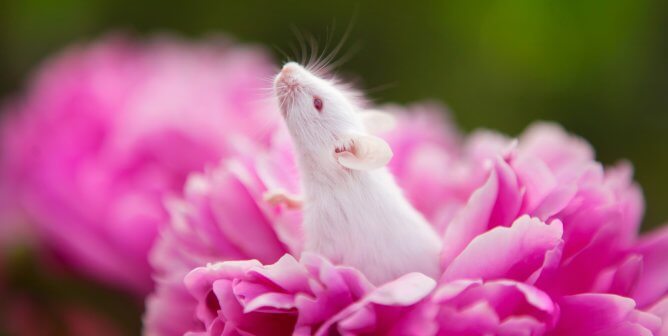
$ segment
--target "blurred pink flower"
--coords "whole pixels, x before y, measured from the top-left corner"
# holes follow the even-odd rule
[[[146,257],[160,227],[168,218],[163,202],[164,195],[181,191],[188,174],[229,155],[246,141],[262,146],[278,118],[271,102],[257,98],[273,70],[271,63],[263,52],[254,48],[234,46],[223,38],[193,43],[162,36],[142,44],[122,37],[112,36],[90,45],[72,47],[48,62],[37,73],[26,93],[6,106],[0,153],[0,172],[6,189],[15,197],[49,244],[74,268],[107,283],[145,293],[152,287],[150,269]]]
[[[622,163],[607,169],[594,160],[593,149],[583,140],[568,134],[554,124],[538,123],[528,128],[516,141],[491,131],[478,131],[464,139],[437,116],[439,110],[433,107],[414,107],[421,112],[414,116],[395,109],[401,121],[395,131],[385,135],[395,152],[391,168],[410,199],[444,235],[443,276],[434,280],[415,272],[375,288],[353,268],[333,265],[318,255],[304,254],[299,258],[298,230],[291,230],[299,221],[286,221],[284,209],[267,209],[259,199],[262,191],[286,184],[294,184],[297,177],[282,173],[292,171],[289,146],[275,146],[260,156],[241,160],[245,167],[240,190],[216,185],[214,175],[194,177],[203,192],[194,193],[187,187],[183,204],[189,216],[175,216],[152,255],[159,277],[158,291],[150,298],[148,314],[152,326],[171,325],[172,329],[145,329],[147,335],[192,333],[212,335],[229,334],[294,334],[481,335],[660,335],[663,321],[668,317],[668,266],[664,257],[668,249],[668,229],[637,237],[644,205],[640,188],[633,182],[630,164]],[[242,217],[246,239],[240,240],[237,232],[226,229]],[[235,254],[215,250],[230,245],[244,252]],[[258,254],[273,246],[271,257]],[[170,291],[160,292],[166,282],[172,284]],[[233,190],[233,196],[213,196]],[[239,206],[237,202],[249,202],[253,207]],[[222,172],[231,171],[228,164],[223,164]],[[241,254],[252,260],[238,261]],[[214,212],[217,207],[234,209]],[[253,249],[242,248],[256,242]],[[197,252],[203,246],[208,253]]]
[[[284,132],[282,137],[276,137],[271,154],[259,155],[251,151],[234,159],[225,160],[220,167],[201,173],[194,173],[187,179],[183,199],[173,198],[166,203],[171,215],[170,225],[163,230],[150,255],[150,259],[155,271],[156,291],[147,298],[147,311],[144,318],[144,333],[148,335],[180,335],[189,330],[196,330],[201,324],[193,315],[197,302],[186,290],[183,279],[194,267],[222,260],[256,259],[264,263],[272,263],[288,252],[298,253],[301,243],[299,214],[271,207],[262,200],[262,193],[268,189],[279,188],[296,191],[297,185],[275,184],[281,181],[297,181],[297,177],[291,175],[295,170],[285,169],[294,165],[287,151],[290,147]]]

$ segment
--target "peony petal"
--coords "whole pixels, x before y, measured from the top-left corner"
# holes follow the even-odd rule
[[[319,325],[354,302],[362,298],[368,292],[374,288],[363,275],[355,269],[333,265],[323,258],[307,252],[302,255],[301,261],[313,276],[317,277],[320,281],[310,283],[314,295],[298,295],[295,300],[300,313],[297,326],[301,330],[308,330],[308,335],[312,332],[310,327]]]
[[[248,271],[248,275],[256,275],[263,278],[267,281],[287,292],[297,292],[310,293],[310,287],[308,281],[308,272],[291,254],[286,254],[273,264],[263,267],[256,267]]]
[[[634,289],[637,285],[643,266],[643,260],[642,256],[635,254],[631,254],[624,259],[621,263],[605,270],[600,273],[593,287],[593,290],[599,292],[605,292],[624,296],[628,296]]]
[[[242,277],[252,268],[261,266],[258,260],[245,260],[243,261],[231,261],[208,265],[205,267],[199,267],[191,271],[184,279],[185,286],[194,297],[201,301],[205,300],[211,289],[212,284],[217,280],[223,278],[238,278]]]
[[[658,334],[662,336],[668,335],[668,296],[665,296],[660,300],[649,308],[647,311],[652,314],[656,315],[661,320],[662,324],[661,328]]]
[[[558,173],[571,167],[594,159],[594,152],[590,145],[582,139],[571,135],[565,132],[559,125],[552,123],[534,123],[527,128],[520,139],[520,151],[531,155],[540,159],[544,162],[554,171]]]
[[[573,199],[577,193],[578,190],[576,185],[570,185],[559,185],[549,194],[545,197],[539,205],[533,210],[531,214],[543,220],[546,220],[563,210]]]
[[[552,192],[558,185],[557,180],[549,169],[547,165],[541,161],[529,156],[520,156],[511,162],[511,166],[516,173],[519,183],[525,188],[526,192],[522,206],[521,213],[530,213],[540,205]]]
[[[499,191],[490,219],[489,227],[500,226],[509,226],[518,216],[524,194],[524,190],[520,188],[518,178],[510,165],[504,160],[497,158],[495,168],[498,173],[499,181]]]
[[[396,280],[383,285],[379,287],[368,295],[365,300],[378,304],[389,306],[395,305],[398,306],[406,306],[414,304],[421,300],[435,288],[436,282],[429,277],[421,273],[410,273],[401,277]]]
[[[339,332],[343,334],[353,333],[357,330],[363,330],[369,332],[374,328],[383,328],[383,330],[390,330],[395,326],[403,330],[412,328],[408,325],[390,317],[397,317],[409,313],[413,309],[418,309],[418,303],[429,295],[436,285],[434,280],[421,273],[409,273],[389,283],[383,285],[370,292],[367,296],[349,306],[325,322],[318,330],[316,335],[326,335],[336,327]],[[423,323],[422,319],[414,317],[410,319]],[[354,328],[349,330],[346,328]]]
[[[589,335],[600,336],[627,336],[631,335],[638,336],[654,336],[655,334],[650,330],[640,325],[628,322],[622,322],[614,328],[607,330],[603,330]]]
[[[216,184],[217,189],[210,195],[212,199],[212,209],[220,229],[228,240],[243,250],[244,254],[256,256],[260,260],[267,263],[272,262],[284,254],[286,249],[279,240],[274,230],[241,180],[230,173],[220,175]],[[252,245],[248,243],[248,237],[253,237]]]
[[[496,331],[497,335],[502,336],[517,336],[524,335],[528,336],[537,335],[541,335],[545,333],[547,326],[543,323],[532,318],[520,316],[518,317],[514,317],[508,318],[499,324]]]
[[[646,329],[650,331],[652,335],[659,333],[662,326],[662,318],[653,313],[636,310],[630,314],[628,321],[631,323],[641,326]]]
[[[491,214],[494,202],[496,201],[499,185],[498,179],[496,171],[492,171],[486,183],[473,193],[467,204],[448,226],[445,232],[443,240],[444,241],[441,260],[442,266],[447,266],[466,246],[470,241],[478,235],[484,232],[488,224]]]
[[[447,282],[439,286],[436,290],[432,298],[432,300],[439,302],[446,301],[451,299],[459,295],[465,291],[470,288],[479,286],[483,284],[483,280],[461,279]]]
[[[345,335],[356,335],[366,333],[373,333],[375,327],[378,323],[375,312],[371,306],[364,306],[355,311],[350,315],[338,322],[338,328],[341,333]]]
[[[460,255],[456,257],[444,272],[441,281],[447,281],[465,278],[480,278],[485,279],[506,278],[515,279],[521,281],[525,280],[542,265],[548,252],[560,247],[562,232],[562,224],[558,221],[553,221],[549,226],[538,219],[522,216],[510,228],[504,227],[497,227],[481,235],[473,240]]]
[[[454,259],[473,238],[482,233],[489,227],[498,226],[506,226],[510,224],[517,214],[521,205],[521,192],[518,187],[516,177],[510,166],[498,157],[496,163],[485,185],[474,192],[467,204],[453,220],[445,232],[441,263],[446,266]]]
[[[257,312],[272,313],[290,309],[295,308],[294,296],[288,294],[276,293],[268,293],[266,294],[259,295],[244,304],[244,313]],[[239,296],[237,292],[234,293]]]
[[[432,299],[439,309],[439,325],[442,330],[454,330],[458,328],[472,328],[464,322],[459,326],[454,326],[447,325],[461,318],[471,317],[472,307],[486,308],[479,312],[483,315],[478,318],[489,321],[485,327],[487,333],[496,334],[508,333],[522,326],[529,326],[537,330],[547,330],[553,327],[559,317],[559,310],[548,294],[535,287],[510,280],[501,280],[485,282],[466,280],[460,280],[441,285],[436,291]]]
[[[497,281],[487,282],[487,286],[496,286],[498,285],[508,287],[513,287],[517,289],[524,297],[527,302],[537,309],[545,312],[551,314],[555,312],[555,305],[549,295],[535,287],[522,283],[506,280],[501,280]]]
[[[637,300],[639,306],[646,306],[653,303],[668,293],[668,257],[668,227],[664,227],[654,232],[649,233],[642,237],[637,246],[634,250],[643,257],[643,269],[632,297]]]
[[[437,316],[439,323],[438,335],[442,336],[455,335],[491,335],[498,326],[500,321],[493,308],[487,302],[478,302],[462,309],[456,309],[449,307],[442,308]]]
[[[558,270],[550,280],[551,283],[542,283],[543,286],[561,294],[573,294],[591,291],[596,284],[596,280],[600,273],[604,270],[604,266],[610,264],[615,261],[616,256],[613,252],[616,247],[618,233],[616,225],[608,225],[600,228],[590,237],[588,244],[581,248],[579,252],[563,260]]]
[[[632,299],[610,294],[595,294],[588,293],[568,296],[563,297],[559,302],[561,309],[561,317],[554,332],[555,334],[564,335],[591,335],[596,333],[605,334],[613,331],[625,322],[633,323],[633,314],[635,303]]]

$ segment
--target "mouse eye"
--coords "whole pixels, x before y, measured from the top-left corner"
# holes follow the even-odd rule
[[[314,97],[313,102],[315,109],[319,111],[322,111],[323,106],[323,102],[322,99],[318,98],[319,97]]]

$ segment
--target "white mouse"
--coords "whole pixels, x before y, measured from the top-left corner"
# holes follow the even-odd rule
[[[372,283],[379,284],[389,281],[409,272],[420,272],[436,279],[439,275],[439,256],[441,249],[441,241],[431,226],[403,195],[392,175],[385,166],[392,158],[392,151],[384,140],[370,134],[370,130],[379,130],[392,126],[393,117],[379,112],[362,111],[349,91],[334,81],[318,77],[297,63],[291,62],[284,65],[274,82],[274,91],[293,141],[301,179],[303,194],[301,199],[279,192],[270,192],[264,196],[272,204],[284,204],[291,208],[303,208],[304,250],[319,253],[335,263],[352,266],[363,272]]]

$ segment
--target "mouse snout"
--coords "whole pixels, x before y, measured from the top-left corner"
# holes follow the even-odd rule
[[[277,76],[274,83],[275,92],[278,97],[283,116],[286,117],[287,113],[286,109],[289,104],[285,103],[291,101],[300,90],[299,74],[300,66],[296,63],[290,62],[285,64]]]
[[[298,77],[299,65],[293,62],[288,62],[290,63],[285,64],[280,72],[276,78],[275,84],[277,88],[281,93],[285,93],[294,91],[299,85],[298,81]]]
[[[281,74],[287,75],[296,73],[299,69],[300,68],[299,64],[298,64],[294,62],[287,62],[283,67],[281,71]]]
[[[296,82],[296,78],[300,67],[297,63],[293,62],[288,62],[290,63],[285,64],[281,70],[279,74],[277,79],[282,82],[286,84],[293,84]]]

